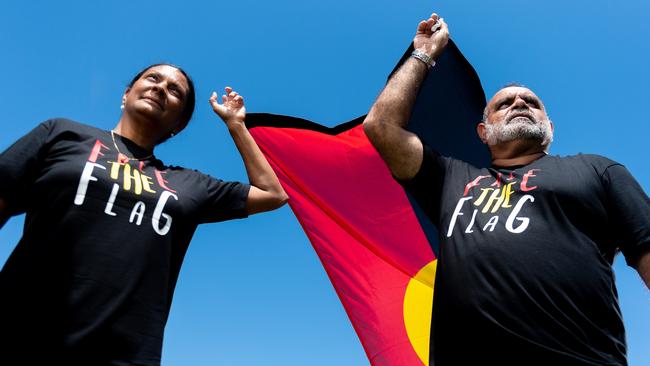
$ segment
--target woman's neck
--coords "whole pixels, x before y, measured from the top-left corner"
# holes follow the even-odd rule
[[[151,132],[145,124],[131,121],[123,115],[118,122],[118,124],[112,129],[115,133],[132,141],[142,148],[149,151],[153,151],[156,145],[157,139],[155,136],[151,136]]]

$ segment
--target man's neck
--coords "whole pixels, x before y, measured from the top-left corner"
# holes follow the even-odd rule
[[[538,143],[534,143],[529,140],[514,140],[505,143],[501,143],[497,145],[490,146],[492,157],[492,165],[496,166],[505,167],[525,165],[529,164],[534,161],[547,154],[546,147],[542,146]]]

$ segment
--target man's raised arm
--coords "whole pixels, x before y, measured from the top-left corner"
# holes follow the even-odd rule
[[[406,126],[409,120],[419,89],[434,61],[443,51],[447,43],[449,36],[447,25],[435,12],[430,18],[419,23],[413,42],[415,50],[412,55],[393,75],[373,105],[363,124],[364,130],[373,145],[387,164],[394,176],[400,179],[409,179],[415,176],[419,169],[422,161],[422,143],[416,135],[406,130]]]

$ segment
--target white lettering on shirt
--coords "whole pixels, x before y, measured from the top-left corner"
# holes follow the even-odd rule
[[[162,236],[166,235],[170,228],[172,222],[172,218],[170,215],[163,213],[164,207],[169,197],[173,197],[176,201],[179,198],[174,194],[168,191],[163,191],[155,207],[152,219],[152,226],[155,232]],[[160,220],[161,216],[166,220],[165,225],[160,229]]]
[[[83,204],[87,190],[89,182],[98,180],[96,177],[92,176],[93,169],[96,167],[106,170],[104,166],[94,163],[90,162],[86,162],[81,176],[76,194],[74,200],[74,204],[79,206]]]
[[[146,207],[144,203],[145,202],[139,201],[134,205],[129,219],[129,223],[133,223],[135,217],[137,217],[136,225],[140,227],[145,211]]]
[[[517,203],[512,211],[508,217],[505,226],[508,231],[514,233],[520,233],[524,231],[529,226],[530,219],[526,217],[517,217],[523,205],[527,201],[534,202],[534,197],[531,195],[524,195]],[[520,220],[521,224],[516,228],[512,227],[515,220]]]

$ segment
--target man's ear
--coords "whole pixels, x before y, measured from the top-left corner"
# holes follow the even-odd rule
[[[477,133],[482,142],[487,144],[487,140],[485,123],[483,122],[481,122],[477,124]]]

